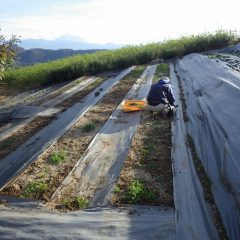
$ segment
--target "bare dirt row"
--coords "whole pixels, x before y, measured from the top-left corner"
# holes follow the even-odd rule
[[[55,117],[54,116],[50,117],[41,117],[39,116],[28,124],[28,125],[22,128],[21,128],[15,133],[11,136],[4,140],[5,141],[0,142],[0,159],[2,159],[15,150],[29,138],[44,127],[48,125],[49,123],[55,119]]]
[[[113,87],[111,91],[94,107],[62,137],[46,151],[19,176],[10,184],[2,190],[1,194],[14,196],[17,197],[23,197],[39,199],[46,201],[49,201],[55,190],[67,175],[84,152],[91,141],[100,128],[119,104],[123,98],[143,71],[144,67],[139,67],[122,80],[120,83]]]
[[[0,141],[0,159],[2,159],[13,151],[19,146],[32,136],[37,132],[49,124],[56,116],[50,117],[39,117],[35,116],[37,117],[31,121],[25,126],[19,128],[12,136],[8,137],[2,141]],[[104,75],[100,77],[94,82],[68,99],[58,104],[58,107],[65,107],[62,109],[73,106],[76,103],[80,101],[98,86],[107,79],[105,75],[107,74]],[[4,130],[5,129],[9,126],[13,124],[13,120],[9,120],[9,121],[0,125],[0,130]],[[73,84],[68,84],[67,88],[62,88],[54,96],[55,97],[59,95],[63,92],[63,89],[65,91],[71,87],[75,84],[75,86],[78,82],[74,81],[76,82],[72,85]],[[52,99],[53,98],[48,98],[50,99],[44,99],[44,101]],[[79,81],[83,81],[82,77]]]
[[[174,207],[173,196],[172,164],[171,159],[171,119],[165,118],[158,114],[153,114],[150,112],[145,112],[142,118],[140,125],[132,143],[129,154],[126,160],[117,183],[114,190],[114,195],[111,202],[116,205],[129,204],[158,205],[168,207]]]

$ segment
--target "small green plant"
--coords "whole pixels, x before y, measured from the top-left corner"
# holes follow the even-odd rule
[[[138,203],[142,198],[144,194],[145,190],[145,188],[144,184],[138,181],[134,181],[136,182],[132,182],[128,188],[127,195],[127,196],[129,203],[134,204]]]
[[[158,166],[158,164],[156,162],[152,161],[148,161],[146,164],[146,168],[149,170],[153,170],[157,168]]]
[[[65,151],[61,151],[59,152],[58,152],[51,154],[49,161],[51,164],[58,164],[65,159],[66,155]]]
[[[79,196],[77,196],[76,199],[76,205],[78,206],[75,206],[79,209],[85,209],[86,208],[88,204],[88,200],[86,198]]]
[[[7,139],[5,140],[1,143],[0,144],[0,150],[3,150],[7,148],[13,143],[13,139],[9,138],[11,139]]]
[[[27,184],[23,192],[22,197],[28,198],[32,198],[32,197],[36,198],[40,198],[41,195],[47,190],[48,186],[46,182],[42,179],[38,179],[40,180],[34,180],[28,183]]]
[[[149,156],[150,153],[148,149],[144,148],[142,148],[141,150],[140,148],[140,153],[142,158],[147,158],[145,157]]]
[[[154,151],[154,147],[155,147],[153,143],[146,143],[144,147],[140,149],[140,154],[143,159],[149,157],[151,153],[152,152]],[[149,141],[153,141],[151,140],[149,139]]]
[[[62,202],[62,206],[65,208],[70,208],[71,204],[71,202],[69,198],[64,198]]]
[[[160,182],[164,182],[165,180],[164,176],[158,175],[156,178],[157,181]]]
[[[156,198],[156,194],[152,191],[148,190],[144,184],[138,181],[135,181],[131,183],[127,190],[127,202],[131,204],[137,204],[143,202],[149,202],[149,201],[153,202]]]
[[[116,194],[120,192],[121,190],[119,186],[115,186],[114,191],[112,191]]]
[[[94,130],[95,128],[95,124],[93,123],[89,123],[85,124],[82,128],[82,132],[90,132]]]

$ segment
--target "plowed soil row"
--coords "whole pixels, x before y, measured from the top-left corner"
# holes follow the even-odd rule
[[[58,89],[56,89],[56,90],[52,92],[47,96],[42,99],[37,100],[34,104],[34,105],[39,106],[44,103],[55,98],[71,88],[75,86],[86,79],[88,77],[82,77],[78,79],[66,84],[67,85],[62,86]]]
[[[29,138],[39,131],[44,127],[48,125],[51,121],[53,121],[55,117],[41,117],[39,116],[32,121],[26,126],[20,129],[15,133],[11,136],[5,139],[4,141],[0,142],[0,159],[2,159],[15,150]]]
[[[25,141],[50,123],[52,119],[55,119],[52,117],[37,117],[32,121],[25,126],[21,128],[15,133],[10,137],[1,142],[0,143],[0,159],[4,158],[6,156],[13,151],[17,149],[17,147],[24,143]],[[108,78],[104,76],[102,76],[97,80],[84,89],[73,95],[73,96],[59,104],[58,103],[58,107],[70,107],[74,105],[76,103],[80,101],[98,86]],[[8,125],[11,125],[11,121],[6,122],[1,125],[0,126],[0,130],[2,130],[6,129]],[[65,92],[68,89],[64,89]],[[75,85],[77,84],[75,81]],[[72,84],[71,87],[73,87]],[[48,121],[45,120],[48,119]],[[31,129],[31,131],[28,130]]]
[[[114,86],[112,89],[101,101],[81,118],[69,131],[47,150],[34,162],[19,176],[15,180],[2,190],[1,194],[14,196],[17,197],[27,197],[49,201],[52,195],[64,179],[72,169],[75,164],[87,148],[89,144],[103,124],[104,124],[112,113],[117,107],[144,69],[143,67],[139,67]],[[53,156],[58,156],[59,162],[53,163]]]
[[[65,107],[67,108],[73,106],[75,103],[80,101],[85,97],[98,86],[106,80],[107,78],[102,77],[100,78],[99,78],[94,82],[88,86],[86,87],[82,90],[73,95],[71,98],[67,99],[64,101],[58,104],[56,107]]]
[[[12,89],[9,89],[8,85],[0,85],[0,101],[1,101],[9,97],[13,96],[17,94],[17,91]],[[2,105],[1,102],[0,105]]]
[[[128,204],[159,205],[169,207],[174,207],[173,198],[173,182],[171,156],[171,118],[164,118],[158,114],[153,114],[149,112],[145,112],[142,119],[136,134],[133,139],[129,154],[126,160],[115,188],[112,203],[117,205]]]

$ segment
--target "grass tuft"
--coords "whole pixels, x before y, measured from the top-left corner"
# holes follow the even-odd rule
[[[49,162],[52,164],[58,164],[64,160],[66,156],[66,152],[64,151],[59,151],[61,152],[57,152],[50,155]]]
[[[95,130],[95,124],[93,123],[89,123],[85,124],[82,128],[82,132],[90,132],[94,130]]]
[[[76,197],[72,199],[68,198],[64,198],[62,201],[61,206],[62,209],[77,210],[79,209],[83,210],[87,207],[88,203],[88,200],[85,198],[81,196],[76,196]]]
[[[156,197],[155,193],[147,189],[145,185],[139,181],[133,181],[129,186],[127,190],[127,194],[126,197],[127,203],[132,204],[137,204],[141,202],[141,201],[145,201],[149,202],[150,201],[154,201],[154,200]]]
[[[0,150],[4,150],[9,147],[10,147],[13,142],[13,140],[14,139],[11,138],[7,139],[0,143]]]
[[[82,210],[86,208],[88,204],[88,200],[86,198],[79,196],[77,196],[76,199],[76,206],[78,209],[82,209]]]
[[[48,186],[46,182],[42,179],[38,180],[34,180],[28,183],[27,184],[21,196],[27,198],[40,198],[41,195],[47,190]]]

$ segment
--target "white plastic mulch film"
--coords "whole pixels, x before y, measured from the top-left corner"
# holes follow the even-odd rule
[[[220,213],[230,239],[235,240],[240,239],[240,145],[240,136],[239,132],[240,126],[239,116],[240,112],[240,73],[227,66],[221,62],[217,62],[199,54],[191,54],[179,61],[177,65],[177,71],[183,85],[186,100],[189,132],[193,139],[197,153],[202,161],[206,172],[210,179],[214,199]]]

